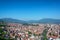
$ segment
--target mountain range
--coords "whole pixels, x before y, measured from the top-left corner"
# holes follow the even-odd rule
[[[0,21],[1,23],[3,21],[9,23],[23,23],[21,24],[30,23],[40,23],[47,24],[45,23],[54,24],[60,24],[60,19],[56,19],[48,18],[37,20],[31,20],[27,21],[15,19],[9,18],[1,18]]]

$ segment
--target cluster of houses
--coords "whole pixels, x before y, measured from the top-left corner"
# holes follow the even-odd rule
[[[10,39],[19,40],[42,40],[42,36],[43,38],[42,34],[45,29],[49,30],[48,31],[46,35],[48,40],[60,40],[60,24],[37,24],[39,25],[35,24],[31,25],[26,25],[15,23],[8,23],[5,29],[7,30],[7,34],[5,36],[7,39],[9,36]],[[2,26],[2,28],[3,28],[3,27]]]
[[[47,33],[47,38],[50,40],[60,40],[60,25],[55,24],[51,24],[49,29]]]
[[[8,26],[10,26],[6,28],[8,31],[10,35],[11,40],[12,38],[17,40],[21,39],[19,40],[41,40],[42,35],[41,37],[41,35],[43,32],[45,28],[44,29],[44,24],[39,25],[35,26],[37,24],[31,25],[25,25],[13,23],[9,23]]]

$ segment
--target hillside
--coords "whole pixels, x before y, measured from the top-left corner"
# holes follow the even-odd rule
[[[42,24],[47,23],[58,24],[60,24],[60,19],[54,19],[48,18],[37,20],[31,20],[27,21],[15,19],[9,18],[2,18],[1,20],[0,18],[0,22],[5,21],[3,22],[12,23],[23,23],[21,24],[30,23],[44,23]]]

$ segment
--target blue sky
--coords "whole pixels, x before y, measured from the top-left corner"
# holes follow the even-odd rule
[[[58,0],[0,0],[0,18],[11,18],[25,20],[36,20],[45,18],[49,18],[60,19],[60,1]]]

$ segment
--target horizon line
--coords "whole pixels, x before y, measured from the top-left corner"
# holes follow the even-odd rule
[[[26,21],[35,20],[47,19],[59,19],[57,18],[46,18],[34,19],[26,19],[28,20],[23,19],[11,18],[0,18],[1,19],[11,19],[22,20]]]

